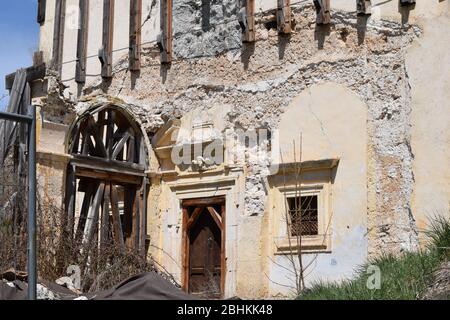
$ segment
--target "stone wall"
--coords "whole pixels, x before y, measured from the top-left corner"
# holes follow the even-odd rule
[[[431,151],[437,155],[433,163],[444,168],[448,160],[448,152],[442,151],[449,142],[444,117],[430,133],[425,129],[422,113],[436,116],[445,104],[449,84],[444,72],[439,74],[418,67],[426,52],[433,51],[433,61],[447,61],[442,57],[448,58],[449,44],[440,41],[439,25],[447,26],[449,16],[441,15],[439,24],[417,18],[414,25],[376,18],[356,18],[353,12],[333,11],[333,23],[329,26],[316,26],[314,9],[311,5],[293,9],[295,28],[290,36],[279,35],[271,23],[262,23],[263,19],[258,19],[255,43],[240,44],[236,24],[224,29],[210,27],[198,13],[204,2],[191,0],[183,2],[174,8],[174,32],[180,36],[174,41],[175,59],[170,66],[160,64],[156,47],[151,45],[144,48],[142,68],[139,74],[128,72],[126,53],[117,60],[112,81],[106,83],[98,77],[83,89],[86,96],[79,100],[76,110],[81,110],[89,105],[91,99],[105,95],[118,98],[127,103],[151,137],[168,119],[181,118],[189,112],[203,112],[215,107],[226,111],[221,127],[234,130],[265,127],[274,131],[279,129],[283,115],[298,96],[314,87],[327,88],[324,83],[345,88],[361,101],[367,109],[366,129],[367,133],[366,208],[362,213],[365,225],[358,225],[346,239],[352,244],[363,236],[367,241],[367,247],[363,246],[355,254],[359,257],[378,254],[383,251],[398,252],[417,249],[419,244],[416,220],[419,215],[422,225],[425,217],[421,212],[426,205],[427,196],[434,193],[429,189],[438,188],[436,200],[440,208],[448,207],[448,170],[434,172],[431,177],[439,183],[424,182],[428,176],[426,153]],[[246,249],[237,249],[240,255],[237,276],[237,291],[244,297],[271,295],[263,272],[267,269],[265,251],[271,239],[264,236],[264,218],[267,208],[267,187],[264,172],[248,157],[242,169],[245,176],[239,233]],[[152,202],[153,214],[149,230],[153,230],[157,243],[179,252],[176,236],[161,233],[168,221],[163,212]],[[221,6],[212,0],[209,22],[220,21],[234,12],[233,1],[226,2]],[[154,185],[153,201],[167,199],[170,191],[162,182],[162,186]],[[339,117],[341,125],[347,121],[350,127],[362,119],[344,109]],[[433,91],[436,76],[440,81],[437,100],[427,98],[428,91]],[[255,280],[249,280],[248,269],[250,265],[259,277]],[[323,125],[322,119],[312,112],[304,115]],[[421,185],[416,187],[415,172],[420,180]],[[339,156],[343,149],[336,148],[335,153]],[[184,30],[197,30],[183,35]],[[436,43],[438,50],[429,50]],[[266,21],[270,21],[270,14],[266,14]]]

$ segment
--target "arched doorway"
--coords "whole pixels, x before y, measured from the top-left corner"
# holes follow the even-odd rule
[[[85,243],[98,242],[100,246],[112,243],[120,248],[133,248],[145,254],[146,236],[146,210],[148,182],[145,172],[148,164],[143,132],[128,113],[121,107],[107,105],[86,112],[76,120],[69,133],[67,144],[67,152],[72,156],[68,165],[66,177],[65,208],[72,237]]]

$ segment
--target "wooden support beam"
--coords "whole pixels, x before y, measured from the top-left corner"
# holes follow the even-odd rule
[[[219,196],[219,197],[204,198],[198,199],[193,199],[183,200],[183,206],[209,206],[217,204],[221,204],[225,202],[225,197],[224,197]]]
[[[63,58],[64,34],[65,23],[66,5],[66,0],[56,1],[55,9],[54,28],[53,41],[52,60],[51,67],[55,70],[61,75],[62,66]]]
[[[45,77],[47,68],[45,64],[44,63],[38,65],[29,67],[25,69],[26,75],[26,82],[30,83],[37,80],[43,80]],[[15,72],[5,76],[5,89],[10,90],[12,89],[16,75],[16,72]]]
[[[243,36],[242,41],[247,42],[254,42],[255,40],[255,0],[245,0],[245,14],[243,18],[242,16],[243,20],[245,17],[245,28]]]
[[[140,195],[140,228],[139,251],[140,253],[143,257],[146,253],[146,248],[147,226],[147,208],[148,186],[148,179],[143,177],[142,181],[142,185]]]
[[[371,13],[371,0],[357,0],[357,15],[370,15]]]
[[[133,246],[132,246],[136,252],[139,252],[140,243],[139,245],[140,237],[140,227],[141,209],[140,194],[139,190],[136,190],[135,195],[135,197],[133,205],[133,219],[132,238]]]
[[[115,0],[104,0],[103,5],[103,25],[102,46],[99,52],[99,58],[102,66],[101,70],[101,74],[103,78],[112,78],[113,56],[113,44],[114,22],[114,10]]]
[[[130,20],[129,43],[129,71],[139,71],[141,66],[141,36],[142,4],[142,0],[130,0]]]
[[[118,198],[118,194],[116,188],[112,183],[110,186],[111,190],[110,191],[110,201],[112,213],[113,230],[113,235],[116,245],[118,245],[121,251],[124,251],[125,247],[124,239],[123,236],[122,223],[120,217],[119,209],[118,204],[119,199]]]
[[[75,236],[75,239],[78,240],[83,236],[84,230],[86,223],[87,218],[93,195],[97,187],[97,183],[93,182],[95,183],[90,182],[87,186],[83,200],[82,206],[81,208],[80,215]],[[81,180],[80,180],[80,186],[85,181]]]
[[[219,228],[222,229],[222,221],[221,217],[214,208],[209,206],[207,209],[213,219]]]
[[[157,43],[160,50],[160,57],[161,63],[171,63],[172,59],[172,0],[161,0],[161,34],[158,36]]]
[[[127,130],[120,139],[116,146],[115,147],[112,154],[111,159],[116,160],[117,157],[119,153],[120,152],[122,151],[127,141],[130,139],[131,135]]]
[[[316,9],[316,24],[322,25],[331,23],[330,6],[330,0],[314,0],[314,4]]]
[[[65,201],[65,214],[67,218],[67,229],[68,235],[69,233],[72,238],[74,235],[75,212],[76,194],[76,181],[75,168],[72,164],[67,167],[66,176]]]
[[[110,199],[111,185],[110,183],[106,183],[105,187],[102,207],[102,211],[100,229],[100,248],[103,249],[108,245],[109,241],[109,228],[110,206]]]
[[[121,183],[137,185],[141,185],[142,178],[138,176],[133,176],[120,173],[116,173],[112,172],[96,170],[80,167],[76,167],[76,173],[78,177],[93,178],[102,180],[106,180],[113,181],[117,183]]]
[[[86,79],[86,72],[87,50],[88,29],[89,19],[89,0],[79,0],[79,26],[77,40],[77,57],[76,68],[75,81],[78,83],[85,83]]]
[[[277,16],[277,20],[278,32],[282,34],[287,34],[291,33],[291,15],[290,0],[277,0],[278,1]]]
[[[105,171],[113,173],[119,173],[132,175],[139,176],[145,176],[144,170],[146,168],[140,165],[121,161],[109,160],[101,158],[79,155],[73,155],[72,162],[76,165],[80,167],[88,168],[96,170]]]
[[[84,231],[83,242],[84,244],[88,243],[92,240],[94,235],[98,229],[99,210],[102,203],[105,186],[105,182],[101,182],[96,190],[95,195],[93,199],[87,216],[86,223]]]
[[[38,6],[37,19],[37,23],[41,25],[45,22],[46,14],[46,0],[38,0]]]
[[[123,225],[125,236],[125,244],[129,249],[134,248],[134,222],[135,208],[136,194],[136,190],[135,186],[130,187],[125,185],[124,190],[124,214]]]
[[[200,216],[203,208],[199,207],[198,207],[196,208],[195,208],[190,218],[188,219],[187,224],[187,230],[189,230],[195,223]]]

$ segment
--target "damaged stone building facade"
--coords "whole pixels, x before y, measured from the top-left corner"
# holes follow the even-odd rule
[[[117,245],[130,246],[148,254],[173,275],[186,290],[195,293],[209,286],[220,297],[260,298],[289,296],[295,288],[291,255],[300,248],[288,244],[289,232],[285,212],[298,201],[312,203],[312,218],[307,221],[309,228],[300,236],[306,286],[318,280],[338,280],[353,276],[355,268],[381,252],[399,253],[424,246],[427,217],[435,213],[448,215],[450,195],[449,147],[450,53],[450,2],[446,0],[391,1],[187,0],[40,0],[39,5],[40,45],[34,66],[27,69],[30,74],[41,68],[43,73],[31,82],[33,103],[38,111],[38,187],[44,199],[55,199],[73,220],[74,230],[90,242],[96,225],[110,220]]]

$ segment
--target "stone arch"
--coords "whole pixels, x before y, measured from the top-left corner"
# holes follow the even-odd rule
[[[151,149],[147,135],[138,121],[124,106],[106,103],[92,107],[82,113],[72,124],[66,138],[66,152],[70,157],[66,172],[65,205],[65,211],[71,235],[84,243],[88,243],[94,240],[94,235],[98,234],[100,244],[113,243],[122,249],[129,246],[145,254],[146,250],[147,203],[149,182],[147,175],[150,161],[149,156]]]

